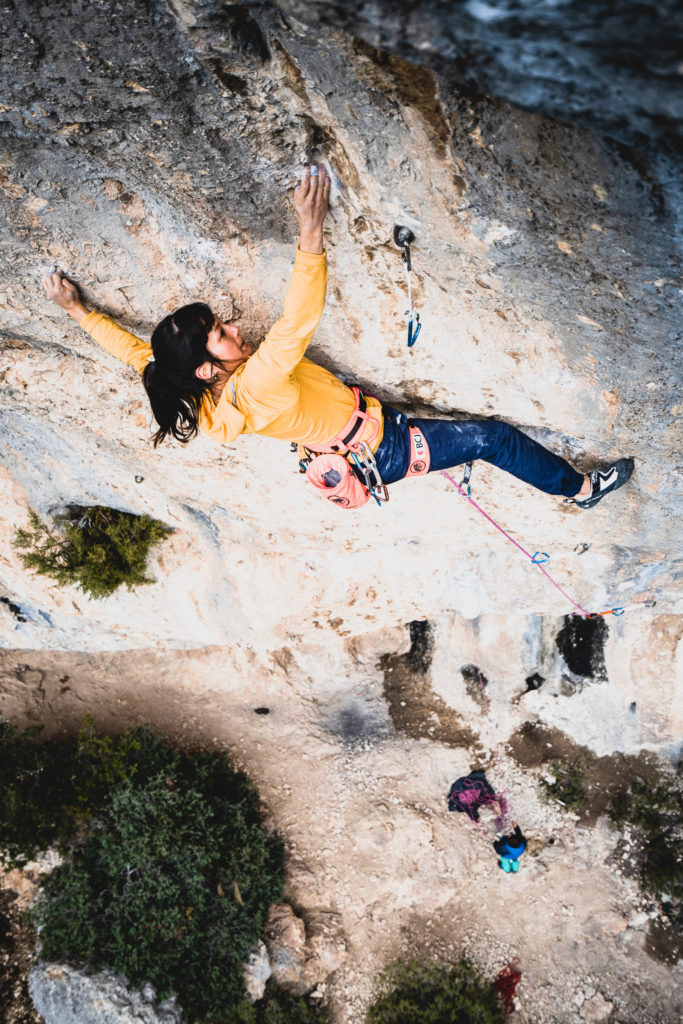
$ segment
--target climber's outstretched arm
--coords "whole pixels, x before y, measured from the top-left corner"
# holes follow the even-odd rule
[[[323,239],[323,224],[328,208],[330,181],[323,165],[306,166],[300,183],[294,191],[293,202],[300,229],[300,235],[291,283],[285,299],[283,315],[272,327],[256,353],[248,362],[242,377],[243,388],[248,386],[261,393],[276,382],[289,375],[302,358],[323,313],[326,293],[327,268]]]
[[[81,299],[78,287],[64,275],[57,267],[53,272],[45,273],[43,280],[48,297],[67,312],[71,316],[106,350],[119,359],[134,367],[140,374],[152,357],[152,350],[150,345],[122,328],[108,317],[95,310],[89,311]]]

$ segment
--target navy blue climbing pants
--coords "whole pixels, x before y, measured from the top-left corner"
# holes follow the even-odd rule
[[[510,473],[519,479],[546,493],[571,497],[577,494],[582,486],[584,479],[566,460],[548,450],[506,422],[492,420],[463,421],[447,419],[422,419],[408,420],[404,413],[385,407],[383,439],[375,455],[379,471],[384,482],[389,484],[403,478],[408,471],[410,451],[409,425],[413,425],[423,432],[430,449],[430,472],[450,468],[480,458]]]

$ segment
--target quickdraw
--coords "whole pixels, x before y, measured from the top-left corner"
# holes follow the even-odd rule
[[[586,617],[589,619],[594,619],[600,617],[609,615],[620,616],[625,613],[625,608],[621,607],[617,607],[600,612],[588,613]]]
[[[468,497],[471,495],[471,489],[470,482],[473,466],[472,460],[465,464],[463,476],[458,489]]]
[[[361,441],[349,451],[349,455],[362,479],[370,495],[381,508],[382,503],[389,500],[388,490],[381,478],[374,455],[370,447],[365,441]]]
[[[420,333],[422,325],[420,321],[420,315],[413,305],[411,276],[412,268],[410,245],[414,240],[414,234],[409,228],[396,224],[393,235],[395,244],[402,250],[402,260],[406,274],[409,308],[405,314],[408,318],[408,337],[407,341],[408,347],[413,347]]]

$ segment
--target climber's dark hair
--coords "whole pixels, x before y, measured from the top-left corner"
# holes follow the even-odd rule
[[[170,434],[182,443],[186,443],[196,436],[198,429],[198,417],[201,401],[212,382],[198,379],[195,370],[206,361],[216,361],[207,350],[208,335],[216,320],[209,306],[203,303],[193,303],[179,308],[160,322],[152,333],[151,342],[154,358],[144,369],[143,382],[152,407],[153,415],[159,427],[153,438],[154,448]]]

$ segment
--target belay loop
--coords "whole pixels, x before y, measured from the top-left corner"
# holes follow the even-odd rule
[[[408,228],[397,224],[394,229],[394,242],[402,251],[402,261],[405,268],[408,292],[409,308],[405,314],[408,318],[408,347],[412,347],[418,338],[422,325],[420,321],[420,315],[413,305],[411,272],[412,268],[410,245],[414,240],[414,233]]]

